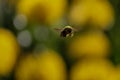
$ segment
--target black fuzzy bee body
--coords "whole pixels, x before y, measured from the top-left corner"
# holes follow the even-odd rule
[[[55,29],[60,31],[60,37],[72,37],[73,36],[75,31],[78,31],[70,26],[65,26],[64,28],[60,29],[56,28],[58,29]]]
[[[63,32],[62,30],[60,36],[63,37],[67,37],[68,34],[70,36],[72,33],[72,29],[70,28],[65,28],[64,30],[63,28]]]

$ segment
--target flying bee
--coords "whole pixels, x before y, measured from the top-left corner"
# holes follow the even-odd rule
[[[77,31],[77,30],[70,26],[65,26],[64,28],[58,29],[59,28],[55,29],[60,31],[60,37],[73,37],[75,31]]]

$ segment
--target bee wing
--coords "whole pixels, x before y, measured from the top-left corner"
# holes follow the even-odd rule
[[[73,27],[73,30],[76,32],[80,31],[82,29],[79,27]]]
[[[59,31],[63,30],[60,28],[54,28],[54,30]]]

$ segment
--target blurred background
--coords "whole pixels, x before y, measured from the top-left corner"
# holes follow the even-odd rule
[[[120,23],[119,25],[120,17],[120,0],[0,0],[0,80],[120,80]],[[60,37],[60,31],[56,31],[55,28],[63,29],[66,26],[71,26],[79,31],[75,32],[73,37],[69,37],[65,38]]]

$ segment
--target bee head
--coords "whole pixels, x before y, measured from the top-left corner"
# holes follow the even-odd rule
[[[70,26],[65,26],[65,28],[68,28],[72,29],[72,27]]]

